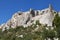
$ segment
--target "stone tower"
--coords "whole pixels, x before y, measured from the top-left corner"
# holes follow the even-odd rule
[[[53,9],[51,4],[49,4],[49,11],[53,12],[52,11],[52,9]]]

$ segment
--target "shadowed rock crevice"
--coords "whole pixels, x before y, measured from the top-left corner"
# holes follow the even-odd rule
[[[30,14],[31,14],[33,18],[35,15],[35,14],[34,10],[31,10]]]
[[[25,24],[26,24],[30,21],[30,17],[27,18],[29,19],[27,19]]]

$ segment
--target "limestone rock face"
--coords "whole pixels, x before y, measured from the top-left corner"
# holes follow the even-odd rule
[[[52,22],[54,18],[54,10],[52,10],[52,9],[49,4],[49,8],[48,8],[41,10],[34,10],[30,9],[30,11],[22,12],[19,11],[13,15],[11,19],[10,19],[4,24],[3,28],[3,30],[6,26],[8,30],[10,28],[8,27],[16,28],[18,26],[22,26],[26,27],[31,25],[37,20],[39,20],[40,23],[45,25],[46,23],[48,27],[49,26],[52,26]],[[34,22],[31,22],[32,21]]]
[[[52,26],[52,22],[54,18],[54,16],[53,12],[48,11],[51,10],[49,8],[42,11],[43,13],[43,11],[45,12],[41,15],[39,15],[31,19],[36,20],[40,20],[38,21],[42,24],[47,24],[47,26]]]
[[[12,27],[17,26],[19,26],[26,25],[29,20],[30,22],[31,17],[32,17],[30,13],[31,12],[22,12],[22,14],[20,16],[19,13],[13,15],[12,19],[11,20],[12,26],[11,24]]]

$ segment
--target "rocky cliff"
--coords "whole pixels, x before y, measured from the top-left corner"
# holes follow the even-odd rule
[[[14,14],[11,19],[10,19],[5,23],[1,25],[1,27],[4,31],[6,27],[8,29],[10,28],[8,27],[15,28],[18,26],[22,26],[27,27],[31,25],[37,21],[35,20],[39,20],[39,24],[40,23],[44,25],[48,24],[46,25],[48,26],[52,26],[52,22],[54,18],[55,14],[56,13],[58,13],[54,11],[51,5],[49,5],[49,7],[45,9],[41,10],[34,10],[30,9],[30,10],[25,12],[21,12],[19,11]]]

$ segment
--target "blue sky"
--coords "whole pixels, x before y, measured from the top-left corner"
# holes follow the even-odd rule
[[[54,10],[59,11],[60,11],[60,0],[0,0],[0,24],[7,22],[7,20],[9,20],[15,12],[19,11],[26,11],[30,9],[31,8],[35,10],[39,10],[38,9],[40,10],[48,7],[49,4],[53,4],[52,5],[54,9]],[[23,10],[21,10],[21,9],[22,9]]]

